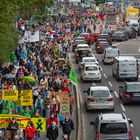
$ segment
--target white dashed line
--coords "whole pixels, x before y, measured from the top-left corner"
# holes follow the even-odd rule
[[[126,111],[123,105],[121,104],[120,104],[123,111],[125,112]]]
[[[100,67],[101,71],[103,71],[102,67]]]
[[[103,74],[105,78],[107,78],[106,74]]]
[[[133,128],[135,126],[132,124],[129,125]]]
[[[112,86],[111,82],[108,82],[111,87],[112,87]]]
[[[136,140],[140,140],[138,136],[136,136]]]
[[[140,74],[138,77],[140,78]]]
[[[114,91],[114,95],[115,94],[117,98],[119,97],[116,91]]]

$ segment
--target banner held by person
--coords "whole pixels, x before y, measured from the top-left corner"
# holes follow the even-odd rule
[[[33,105],[32,96],[32,90],[21,90],[20,104],[22,106],[32,106]]]
[[[18,99],[18,90],[3,90],[2,93],[2,100],[10,100],[17,101]]]
[[[69,94],[65,93],[61,93],[60,98],[60,115],[65,116],[71,115],[70,114],[70,99]]]

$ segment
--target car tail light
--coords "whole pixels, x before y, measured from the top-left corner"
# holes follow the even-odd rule
[[[130,140],[132,140],[132,131],[129,131],[128,135],[129,139]]]
[[[109,102],[112,102],[113,100],[113,98],[110,98],[106,100]]]
[[[97,130],[96,135],[96,140],[100,140],[99,139],[100,134]]]
[[[77,52],[76,56],[79,57],[80,56],[78,52]]]
[[[95,100],[91,98],[88,98],[88,102],[95,102]]]

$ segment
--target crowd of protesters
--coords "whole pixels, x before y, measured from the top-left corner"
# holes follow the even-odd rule
[[[18,30],[24,35],[25,31],[30,31],[32,35],[39,29],[41,35],[42,33],[45,37],[36,42],[27,41],[21,44],[17,43],[15,50],[12,50],[10,56],[10,61],[0,66],[0,93],[2,93],[2,90],[13,90],[17,89],[18,91],[25,90],[32,90],[33,98],[33,105],[24,107],[20,105],[15,101],[5,100],[0,99],[0,114],[18,114],[27,117],[41,117],[46,118],[46,122],[47,126],[46,131],[46,137],[50,140],[56,140],[60,134],[58,127],[61,126],[63,131],[64,139],[70,140],[70,134],[73,129],[74,131],[74,124],[71,118],[74,102],[74,97],[71,89],[72,85],[68,78],[71,67],[71,64],[69,60],[68,54],[71,43],[70,39],[65,39],[66,33],[66,28],[68,27],[63,24],[64,28],[58,29],[54,26],[57,22],[54,16],[51,19],[46,21],[43,23],[32,24],[31,26],[27,26],[24,22],[18,23]],[[8,127],[0,130],[1,137],[3,136],[9,140],[31,140],[34,138],[40,139],[40,132],[36,131],[32,121],[28,122],[26,129],[20,131],[16,118],[12,118],[12,120],[9,124]],[[64,92],[69,95],[70,99],[70,114],[60,121],[58,116],[60,110],[59,106],[60,102],[60,97],[56,96],[56,92]],[[31,77],[35,79],[35,82],[31,82],[22,78],[26,76]],[[55,34],[51,34],[52,30],[55,30]],[[23,20],[21,18],[19,22]]]

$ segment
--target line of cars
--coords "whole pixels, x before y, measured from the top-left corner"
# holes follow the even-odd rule
[[[96,52],[97,53],[101,53],[102,57],[102,60],[103,64],[112,64],[112,76],[114,76],[117,80],[118,81],[122,79],[130,79],[136,81],[138,80],[138,63],[137,59],[131,56],[120,56],[120,53],[117,47],[113,46],[111,46],[112,42],[109,39],[109,37],[105,37],[102,35],[98,35],[98,39],[97,37],[96,40],[92,40],[95,42],[94,45]],[[132,124],[132,121],[127,118],[124,113],[108,113],[104,114],[99,114],[96,119],[89,124],[94,125],[94,132],[95,136],[94,139],[97,140],[132,140],[133,138],[132,132],[130,128],[130,124]],[[95,81],[101,82],[101,75],[99,63],[94,54],[91,45],[90,47],[84,38],[81,38],[86,42],[85,45],[77,44],[77,47],[74,52],[75,54],[76,64],[77,62],[79,66],[80,76],[82,81],[92,80]],[[114,111],[115,108],[114,99],[112,95],[113,90],[110,89],[106,86],[97,86],[93,85],[88,88],[88,89],[83,91],[85,94],[85,106],[87,111],[94,110],[103,109],[107,109],[113,111]],[[125,105],[132,102],[140,102],[140,82],[126,82],[121,86],[119,88],[119,96],[122,101]],[[98,51],[100,44],[108,44],[104,47],[100,47],[102,51]],[[78,38],[86,36],[86,33],[82,35]],[[82,47],[85,46],[87,47]]]

